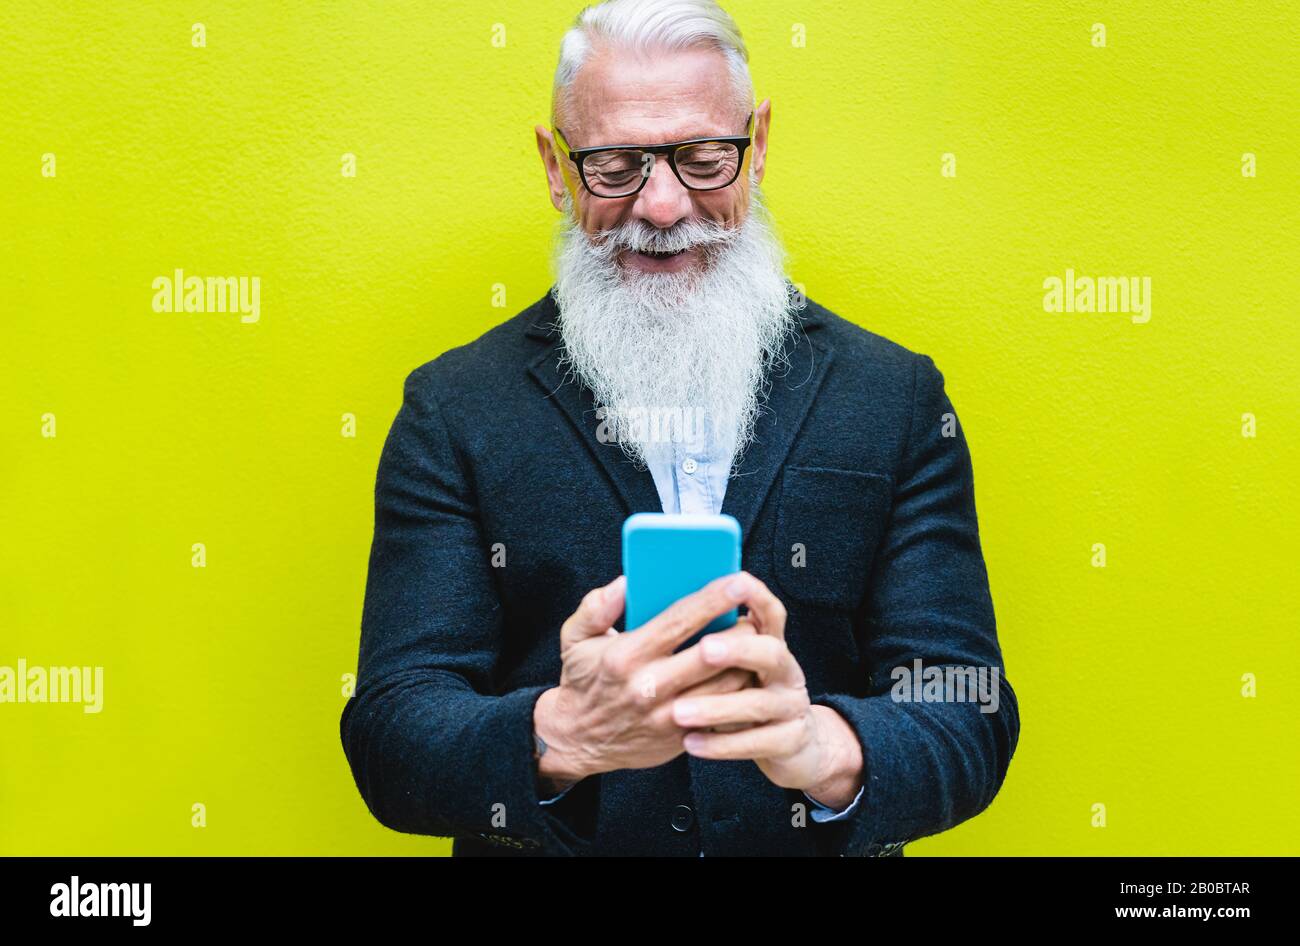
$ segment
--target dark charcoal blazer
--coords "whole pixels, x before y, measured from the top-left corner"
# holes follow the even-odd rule
[[[727,487],[723,509],[742,524],[744,567],[770,586],[788,608],[787,644],[804,671],[812,701],[833,707],[848,720],[863,745],[866,790],[850,819],[813,823],[801,792],[772,785],[752,761],[700,760],[684,754],[657,768],[609,772],[583,780],[556,804],[540,806],[531,731],[534,701],[559,680],[558,630],[586,592],[619,576],[621,522],[632,512],[662,510],[650,471],[636,469],[613,443],[601,444],[591,394],[559,369],[555,304],[549,294],[515,317],[413,371],[382,453],[376,483],[376,519],[362,619],[357,692],[341,714],[341,740],[360,793],[376,819],[393,830],[455,838],[453,854],[734,855],[890,855],[908,841],[948,829],[988,807],[1003,781],[1020,733],[1017,704],[1003,667],[977,525],[970,454],[953,412],[934,362],[854,325],[809,300],[789,347],[789,369],[775,375],[756,441]],[[973,702],[899,702],[891,698],[891,669],[931,664],[999,668],[1000,709],[986,714]],[[792,565],[795,544],[805,548],[804,567]],[[493,568],[493,548],[499,543],[507,562]]]

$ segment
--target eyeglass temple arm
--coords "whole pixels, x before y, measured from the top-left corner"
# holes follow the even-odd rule
[[[562,131],[557,127],[553,127],[552,130],[557,148],[561,155],[573,161],[571,152],[567,140]]]

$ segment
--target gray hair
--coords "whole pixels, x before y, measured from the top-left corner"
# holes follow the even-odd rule
[[[748,111],[753,98],[753,87],[748,66],[748,52],[739,30],[732,18],[715,0],[605,0],[582,10],[562,39],[560,57],[554,80],[552,108],[553,117],[569,113],[572,82],[598,41],[644,54],[658,51],[679,51],[694,48],[715,48],[724,54],[729,68],[739,108]]]

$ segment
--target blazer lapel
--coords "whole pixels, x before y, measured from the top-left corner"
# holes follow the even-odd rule
[[[740,524],[742,537],[747,541],[756,518],[825,378],[833,353],[831,346],[823,341],[824,336],[808,334],[820,324],[816,318],[809,318],[787,340],[785,351],[787,366],[769,374],[770,391],[755,423],[754,439],[741,457],[728,482],[721,512],[734,516]]]
[[[628,514],[639,512],[662,512],[662,504],[649,467],[638,468],[623,452],[617,443],[602,443],[597,435],[601,421],[597,414],[598,407],[588,388],[569,375],[560,365],[562,350],[557,329],[553,327],[553,319],[543,319],[541,325],[535,320],[528,334],[548,339],[550,344],[529,364],[529,372],[541,386],[546,396],[564,412],[591,454],[603,469],[622,500]],[[542,306],[544,314],[554,316],[554,303],[549,294]]]
[[[770,390],[756,422],[755,436],[728,482],[722,511],[736,517],[746,538],[824,378],[832,356],[832,347],[809,334],[822,325],[814,305],[800,312],[801,326],[788,336],[784,348],[787,366],[769,374]],[[592,393],[560,367],[561,347],[553,297],[549,293],[539,302],[527,333],[548,343],[527,368],[544,392],[566,416],[619,494],[628,513],[663,511],[652,473],[629,460],[616,443],[602,443],[597,435],[600,423]]]

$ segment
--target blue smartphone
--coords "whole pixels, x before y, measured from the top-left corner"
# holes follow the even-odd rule
[[[680,599],[702,588],[717,578],[740,571],[741,564],[741,530],[738,521],[730,515],[693,515],[650,513],[638,513],[626,518],[622,532],[623,573],[626,577],[625,630],[632,631],[649,621]],[[714,619],[677,650],[694,645],[702,635],[735,626],[738,610],[734,608]]]

